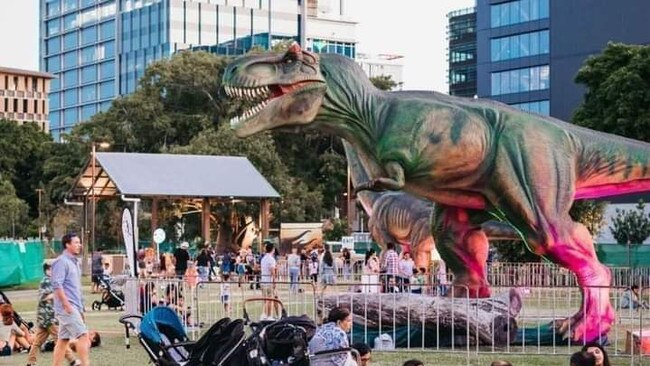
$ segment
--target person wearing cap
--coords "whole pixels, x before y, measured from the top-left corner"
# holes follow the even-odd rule
[[[182,278],[184,275],[188,267],[188,261],[190,260],[190,256],[188,250],[189,246],[189,242],[182,242],[179,248],[176,249],[173,254],[173,263],[175,267],[175,272],[177,277]]]

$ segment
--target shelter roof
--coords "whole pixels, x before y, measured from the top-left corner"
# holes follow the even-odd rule
[[[245,157],[165,154],[120,153],[97,152],[94,170],[91,159],[87,162],[68,196],[79,198],[93,195],[100,198],[111,198],[118,195],[145,197],[194,198],[215,197],[252,199],[257,198],[280,198],[279,194]]]

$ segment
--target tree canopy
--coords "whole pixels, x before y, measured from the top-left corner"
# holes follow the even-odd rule
[[[590,57],[584,64],[574,80],[587,88],[583,103],[578,107],[573,118],[574,123],[593,129],[644,141],[650,142],[650,46],[632,45],[617,43],[609,43],[601,54]]]

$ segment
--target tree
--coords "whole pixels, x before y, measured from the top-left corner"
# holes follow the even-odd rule
[[[593,129],[644,141],[650,142],[650,46],[632,45],[627,45],[619,43],[609,43],[601,54],[588,58],[577,74],[575,81],[587,88],[584,101],[577,109],[573,118],[573,123]]]
[[[389,91],[401,86],[404,83],[400,82],[397,82],[393,80],[391,75],[378,75],[380,76],[371,77],[369,78],[372,84],[380,90]]]
[[[636,210],[626,210],[616,209],[616,217],[612,219],[612,224],[609,228],[613,236],[616,240],[618,244],[626,245],[628,249],[628,267],[630,264],[630,246],[642,244],[650,235],[650,214],[646,215],[644,210],[645,205],[641,199],[636,207]]]
[[[569,213],[572,219],[583,224],[589,231],[593,238],[597,238],[606,222],[605,221],[604,214],[607,206],[607,202],[590,200],[583,200],[581,201],[575,201]]]
[[[11,182],[3,177],[0,177],[0,212],[2,213],[0,216],[0,235],[3,236],[16,238],[17,237],[26,236],[29,222],[28,214],[29,207],[25,201],[16,196],[16,192]]]
[[[0,171],[5,179],[9,180],[14,188],[16,196],[25,201],[29,206],[30,216],[35,217],[38,212],[38,197],[36,190],[41,184],[43,164],[52,147],[52,141],[50,136],[39,129],[36,124],[28,123],[21,125],[14,121],[0,120]]]

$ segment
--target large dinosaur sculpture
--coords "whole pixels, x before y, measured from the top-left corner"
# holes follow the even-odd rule
[[[256,106],[231,122],[239,138],[278,128],[299,131],[301,127],[314,128],[343,138],[352,144],[363,160],[381,174],[356,188],[376,190],[403,190],[435,202],[434,235],[439,252],[455,275],[456,283],[467,286],[471,296],[489,297],[489,290],[484,271],[488,240],[480,225],[493,218],[514,226],[531,249],[575,273],[584,297],[580,311],[560,323],[559,328],[577,340],[592,340],[608,332],[614,320],[614,311],[609,300],[610,270],[597,260],[590,235],[585,227],[569,218],[569,210],[574,199],[594,198],[650,190],[650,144],[590,130],[547,117],[532,115],[496,102],[449,97],[436,93],[419,92],[398,94],[376,90],[353,60],[335,55],[317,55],[303,50],[296,43],[284,54],[244,56],[231,63],[224,73],[223,84],[227,95],[249,99]]]
[[[431,217],[434,210],[433,203],[404,192],[377,192],[365,190],[357,193],[357,199],[369,217],[368,228],[373,238],[383,250],[389,241],[402,246],[402,251],[410,253],[418,268],[428,268],[432,255],[432,251],[436,250],[431,227]],[[347,142],[343,141],[344,148],[352,182],[355,187],[372,179],[373,175],[369,168],[365,166],[355,150]],[[480,225],[490,240],[520,240],[516,232],[508,226],[492,220]]]

